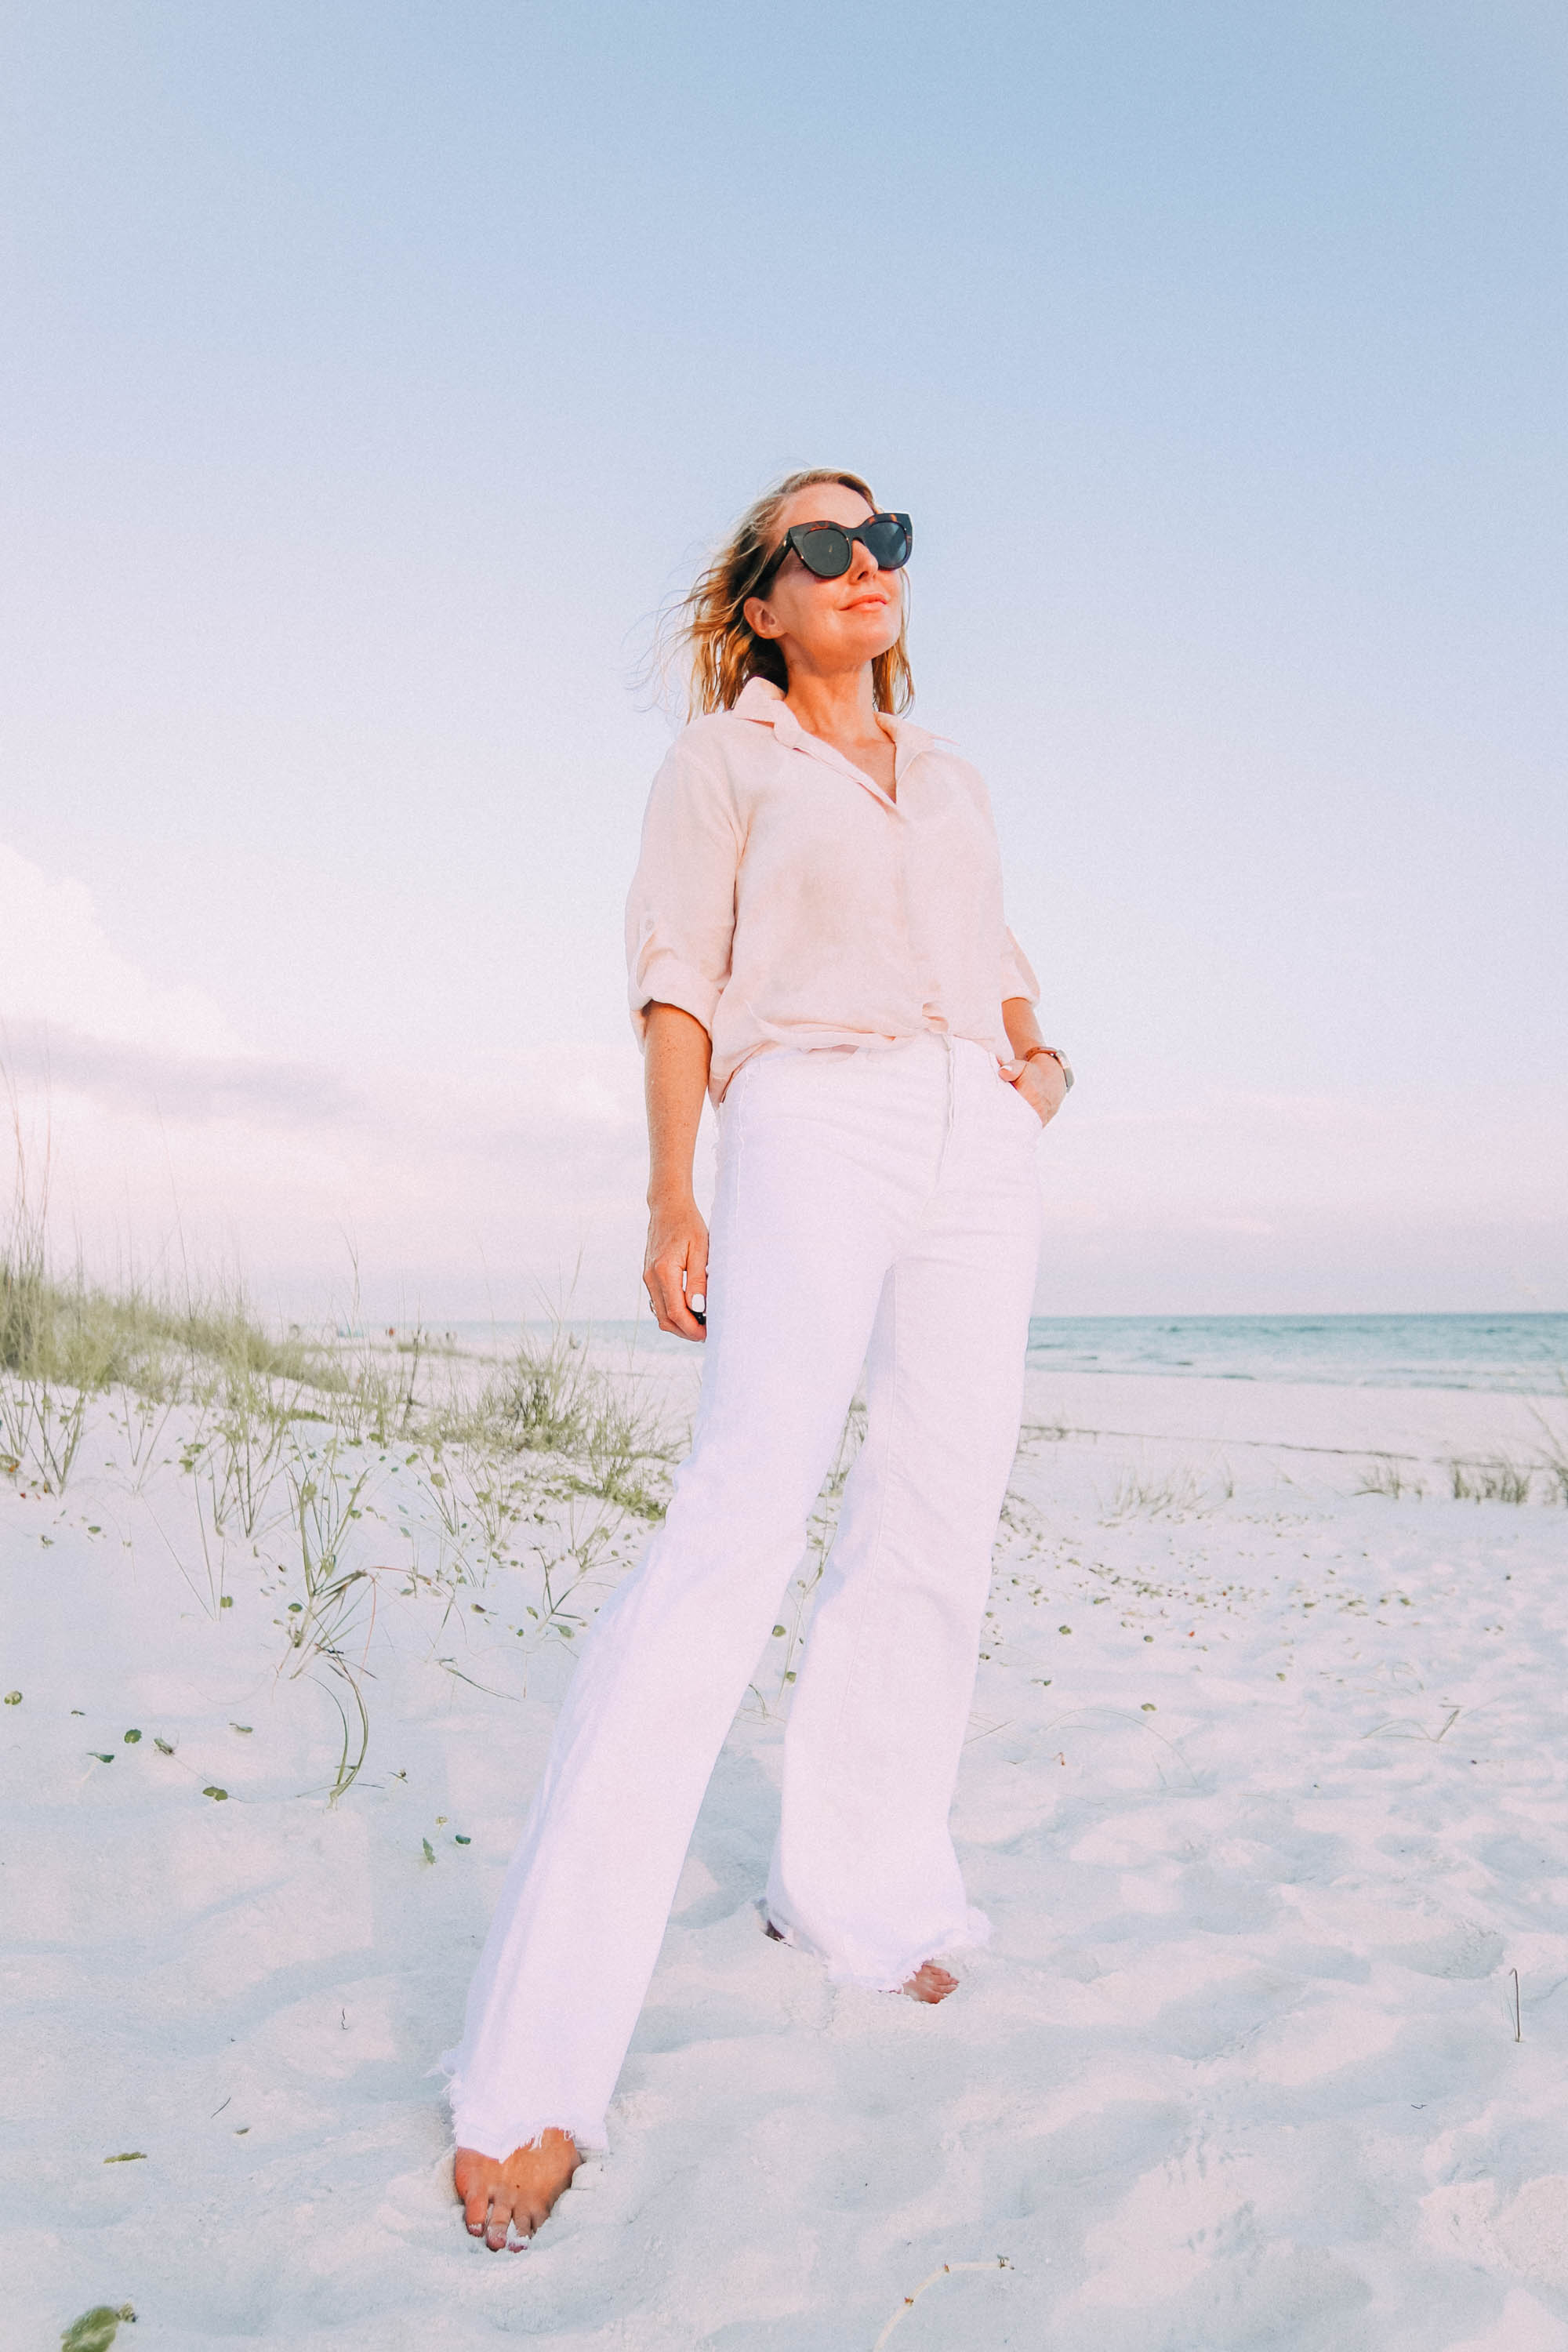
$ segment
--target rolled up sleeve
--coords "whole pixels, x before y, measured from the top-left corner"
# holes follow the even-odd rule
[[[654,1003],[670,1003],[694,1016],[712,1036],[716,1009],[730,973],[741,841],[729,783],[679,743],[673,747],[653,783],[644,824],[639,860],[628,896],[626,922],[629,1009],[639,1043],[646,1034],[647,1009]]]
[[[1037,977],[1010,928],[1005,926],[1001,970],[1001,993],[1004,1003],[1010,998],[1024,998],[1033,1005],[1039,1003],[1040,986]]]

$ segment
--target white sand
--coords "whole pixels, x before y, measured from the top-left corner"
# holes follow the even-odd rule
[[[210,1612],[177,1469],[131,1499],[101,1415],[63,1501],[0,1491],[1,1685],[24,1696],[0,1716],[5,1794],[4,2343],[45,2347],[88,2305],[132,2301],[134,2352],[478,2346],[501,2336],[620,2352],[869,2352],[896,2315],[895,2349],[1089,2347],[1096,2352],[1564,2352],[1568,2346],[1568,1827],[1562,1737],[1568,1511],[1447,1500],[1445,1455],[1532,1447],[1530,1407],[1515,1398],[1085,1376],[1036,1381],[1030,1422],[1087,1433],[1026,1442],[1005,1527],[955,1827],[996,1938],[940,2011],[826,1986],[812,1962],[763,1938],[756,1907],[776,1801],[779,1714],[745,1712],[722,1756],[615,2111],[615,2143],[527,2252],[494,2257],[467,2240],[448,2195],[447,2116],[429,2064],[458,2027],[465,1982],[547,1740],[561,1659],[524,1670],[514,1580],[492,1574],[484,1614],[385,1594],[369,1647],[374,1744],[362,1782],[332,1811],[316,1794],[336,1749],[327,1698],[278,1679],[279,1597],[237,1555],[233,1609]],[[1362,1463],[1379,1452],[1425,1463],[1425,1499],[1354,1496]],[[395,1513],[357,1531],[367,1558],[402,1559]]]

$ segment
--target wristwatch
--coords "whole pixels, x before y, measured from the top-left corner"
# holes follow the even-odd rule
[[[1025,1062],[1039,1056],[1047,1056],[1057,1061],[1063,1074],[1066,1089],[1070,1090],[1075,1083],[1073,1070],[1065,1055],[1057,1047],[1042,1045],[1037,1045],[1028,1049],[1020,1058]]]

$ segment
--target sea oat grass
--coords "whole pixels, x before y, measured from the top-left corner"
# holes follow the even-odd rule
[[[1447,1465],[1453,1498],[1499,1502],[1518,1506],[1527,1504],[1531,1498],[1534,1467],[1500,1454],[1484,1459],[1450,1458]]]
[[[296,1410],[300,1391],[331,1394],[347,1386],[345,1372],[331,1353],[308,1342],[269,1335],[236,1283],[178,1301],[135,1279],[113,1287],[89,1279],[79,1265],[62,1276],[48,1261],[45,1192],[32,1181],[18,1132],[11,1213],[0,1248],[0,1454],[9,1473],[58,1494],[68,1480],[91,1398],[110,1391],[122,1392],[122,1422],[133,1471],[142,1469],[150,1434],[176,1399],[216,1410],[231,1439]],[[242,1519],[255,1518],[243,1461],[237,1465],[235,1503]],[[275,1383],[292,1392],[291,1402],[276,1394]]]
[[[1568,1506],[1568,1425],[1554,1414],[1536,1406],[1532,1414],[1540,1438],[1537,1466],[1546,1484],[1552,1499]],[[1558,1378],[1564,1400],[1568,1402],[1568,1374],[1559,1369]]]
[[[543,1335],[528,1335],[474,1399],[452,1402],[434,1422],[441,1440],[491,1461],[510,1455],[555,1455],[576,1466],[568,1481],[574,1491],[597,1496],[640,1517],[658,1518],[664,1513],[664,1478],[674,1450],[658,1408],[629,1372],[620,1378],[592,1361],[587,1341],[557,1322]]]
[[[332,1392],[346,1388],[349,1378],[329,1350],[295,1339],[277,1339],[268,1333],[241,1293],[232,1290],[187,1306],[159,1299],[137,1286],[115,1291],[88,1282],[79,1273],[66,1281],[47,1274],[40,1262],[11,1248],[0,1265],[0,1371],[94,1392],[122,1385],[160,1402],[176,1390],[216,1392],[237,1380],[257,1378],[287,1381]]]
[[[1380,1455],[1372,1458],[1364,1466],[1354,1490],[1358,1496],[1382,1496],[1396,1501],[1406,1496],[1419,1499],[1425,1496],[1425,1485],[1412,1467],[1396,1456]]]
[[[584,1340],[556,1325],[546,1339],[524,1339],[500,1374],[484,1387],[475,1407],[476,1417],[494,1439],[516,1451],[576,1454],[585,1452],[593,1429],[603,1410],[603,1378],[591,1365]]]
[[[1134,1467],[1121,1474],[1103,1515],[1103,1524],[1114,1525],[1130,1517],[1146,1516],[1154,1518],[1182,1518],[1197,1514],[1206,1507],[1202,1483],[1194,1470],[1185,1466],[1163,1474]],[[1235,1492],[1232,1479],[1226,1492]]]

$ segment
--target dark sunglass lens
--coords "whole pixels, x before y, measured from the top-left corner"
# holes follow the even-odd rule
[[[850,541],[843,530],[832,525],[810,528],[803,533],[797,544],[802,559],[816,576],[826,579],[840,576],[848,570],[851,559]]]
[[[910,537],[901,522],[894,517],[879,517],[867,526],[861,535],[864,542],[880,570],[900,569],[908,559],[910,551]]]

